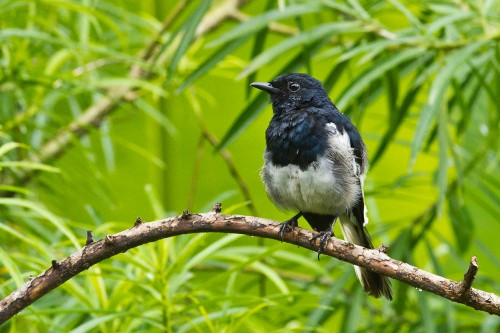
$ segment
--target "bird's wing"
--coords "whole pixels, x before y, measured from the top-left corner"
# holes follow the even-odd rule
[[[363,188],[365,175],[368,168],[368,164],[366,152],[366,147],[356,127],[353,125],[348,117],[339,112],[334,112],[330,114],[328,121],[329,121],[335,125],[342,135],[347,141],[346,134],[347,134],[350,147],[354,156],[353,165],[354,163],[353,171],[357,179],[360,194],[356,202],[349,213],[351,220],[359,229],[359,234],[368,234],[363,230],[368,220],[366,214],[366,209],[364,201],[364,197]],[[371,244],[368,236],[366,236],[364,240],[367,245]]]

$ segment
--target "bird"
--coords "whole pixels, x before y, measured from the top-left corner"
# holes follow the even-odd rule
[[[273,115],[266,131],[266,145],[261,176],[267,195],[279,209],[295,211],[296,215],[281,224],[279,234],[283,240],[284,232],[292,231],[298,224],[298,219],[302,216],[317,233],[310,241],[321,240],[317,259],[333,236],[333,226],[338,218],[342,233],[346,241],[370,249],[374,248],[366,227],[368,221],[366,207],[364,201],[363,184],[368,168],[367,150],[360,134],[349,118],[337,109],[320,81],[307,74],[299,73],[285,73],[269,82],[254,82],[250,85],[269,94],[272,103]],[[384,297],[392,301],[391,285],[389,278],[358,266],[354,266],[356,275],[364,290],[370,295],[377,298]]]

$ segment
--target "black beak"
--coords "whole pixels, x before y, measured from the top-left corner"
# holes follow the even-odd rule
[[[258,89],[262,90],[270,94],[274,94],[279,93],[282,91],[277,88],[273,87],[270,83],[264,82],[254,82],[249,85],[251,86]]]

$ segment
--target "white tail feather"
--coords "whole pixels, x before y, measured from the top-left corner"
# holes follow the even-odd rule
[[[339,216],[339,222],[342,232],[342,234],[345,240],[350,243],[363,246],[362,240],[358,234],[357,228],[350,219],[347,215],[343,214]],[[361,267],[354,265],[354,269],[357,277],[360,282],[363,286],[365,288]]]
[[[385,296],[388,300],[392,300],[392,295],[390,282],[388,278],[363,268],[354,265],[355,273],[363,288],[367,293],[375,297]],[[347,214],[341,214],[339,217],[341,229],[345,240],[353,244],[359,245],[368,248],[373,248],[369,236],[363,225],[361,231],[356,221],[350,219],[356,219],[352,213],[350,218]]]

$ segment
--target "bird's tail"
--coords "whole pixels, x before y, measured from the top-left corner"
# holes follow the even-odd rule
[[[365,291],[370,295],[377,298],[383,295],[385,297],[389,300],[392,300],[391,284],[388,278],[371,271],[358,266],[354,266],[357,277]],[[359,245],[369,249],[373,249],[369,234],[363,224],[356,221],[356,217],[351,213],[349,217],[346,213],[339,216],[340,226],[345,240],[353,244]]]

